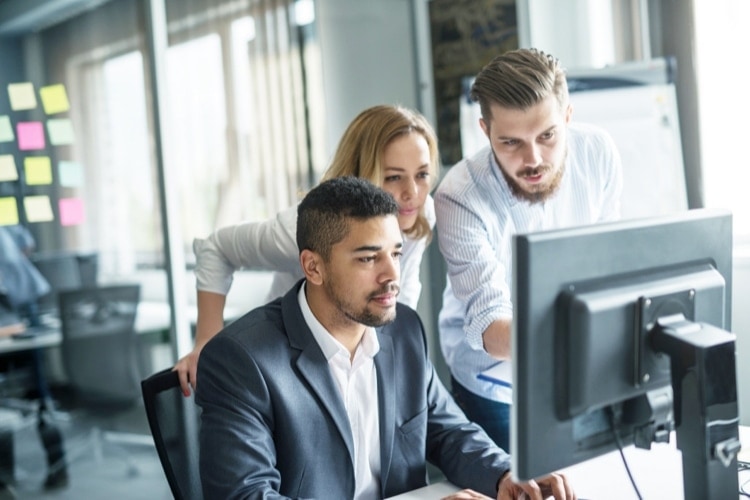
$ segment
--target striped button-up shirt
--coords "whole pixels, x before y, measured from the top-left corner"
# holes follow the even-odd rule
[[[568,129],[568,150],[564,175],[558,192],[544,203],[530,203],[514,197],[488,145],[472,158],[462,160],[447,173],[435,193],[438,242],[448,268],[448,278],[439,319],[441,349],[453,376],[460,384],[476,394],[493,400],[510,403],[512,382],[498,384],[479,379],[477,375],[499,362],[483,350],[482,334],[493,321],[504,318],[512,318],[512,236],[516,234],[609,221],[619,218],[622,177],[621,161],[613,141],[605,131],[590,125],[571,123]]]

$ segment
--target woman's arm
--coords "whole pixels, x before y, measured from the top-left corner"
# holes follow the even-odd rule
[[[174,368],[178,372],[181,388],[185,396],[190,396],[191,388],[195,389],[197,382],[197,365],[200,352],[207,342],[224,327],[223,312],[226,300],[226,295],[209,292],[197,291],[197,300],[198,313],[196,327],[195,344],[193,350],[177,362]]]
[[[176,363],[174,369],[179,372],[182,391],[186,395],[190,395],[190,388],[195,388],[197,381],[197,364],[200,351],[207,342],[224,327],[223,316],[226,298],[232,283],[234,271],[241,268],[272,271],[282,271],[300,273],[296,237],[297,205],[278,214],[275,218],[264,221],[244,223],[219,229],[204,239],[196,239],[193,245],[196,261],[195,276],[196,274],[198,315],[194,349]]]

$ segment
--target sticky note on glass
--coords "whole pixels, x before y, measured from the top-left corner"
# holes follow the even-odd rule
[[[0,225],[12,225],[19,224],[18,209],[15,197],[0,197]]]
[[[48,185],[52,183],[52,171],[50,158],[46,156],[41,156],[37,157],[25,157],[24,162],[25,179],[27,185]]]
[[[18,180],[18,172],[13,155],[0,155],[0,182],[14,181]]]
[[[69,110],[69,103],[65,87],[62,83],[43,87],[39,91],[45,113],[49,115],[64,112]]]
[[[15,137],[13,131],[12,125],[11,124],[10,117],[6,115],[2,115],[0,118],[0,142],[10,142],[14,141]]]
[[[59,200],[60,222],[62,226],[66,226],[79,225],[85,222],[85,214],[83,200],[79,198],[63,198]]]
[[[26,219],[30,222],[42,222],[54,220],[54,218],[49,197],[45,195],[40,195],[36,196],[26,196],[24,199],[24,207],[26,215]]]
[[[60,161],[58,165],[58,177],[60,185],[64,187],[78,187],[84,185],[84,174],[82,165],[76,162],[66,161]]]
[[[56,146],[63,145],[68,145],[74,143],[74,133],[71,121],[67,119],[51,119],[47,121],[47,128],[51,144]]]
[[[37,150],[45,148],[45,139],[43,127],[41,122],[19,122],[17,125],[18,146],[20,150]]]
[[[33,84],[29,82],[24,82],[20,83],[8,84],[8,92],[11,108],[14,111],[34,109],[37,107],[37,102]]]

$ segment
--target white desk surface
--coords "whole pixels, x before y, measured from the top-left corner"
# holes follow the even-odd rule
[[[643,499],[684,499],[683,491],[681,453],[676,447],[674,434],[670,444],[654,444],[651,450],[642,450],[629,446],[624,451],[629,466]],[[618,451],[616,451],[563,470],[574,488],[578,497],[582,499],[633,500],[636,496]],[[392,500],[435,500],[460,490],[456,486],[444,481],[393,497]],[[750,427],[740,426],[740,437],[744,447],[739,456],[742,461],[750,461]],[[740,475],[740,486],[744,480],[750,480],[750,471],[742,471]]]
[[[651,450],[638,449],[632,446],[625,448],[624,454],[643,499],[684,499],[681,452],[676,447],[676,437],[673,432],[670,443],[653,444]],[[637,498],[618,450],[563,470],[574,486],[579,498],[622,500],[630,500]],[[739,456],[744,460],[750,451],[750,427],[740,426],[740,437],[744,450]],[[740,480],[750,479],[745,470],[740,474]]]
[[[405,493],[392,497],[390,497],[386,500],[436,500],[455,492],[459,491],[459,488],[447,481],[442,481]]]

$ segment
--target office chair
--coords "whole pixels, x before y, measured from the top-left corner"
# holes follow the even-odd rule
[[[194,396],[184,397],[180,389],[178,373],[170,367],[154,374],[143,380],[141,384],[143,399],[149,424],[159,457],[172,493],[176,500],[202,500],[202,495],[198,464],[198,436],[200,408],[194,403]]]
[[[103,420],[110,422],[119,414],[136,407],[141,404],[140,385],[140,367],[136,333],[134,328],[137,309],[140,296],[140,286],[136,284],[97,286],[71,290],[60,290],[58,297],[62,334],[61,348],[64,371],[77,409],[83,409],[85,416],[92,421],[86,443],[76,452],[73,446],[65,445],[67,457],[64,462],[69,463],[83,452],[93,448],[95,460],[103,459],[103,443],[154,445],[151,438],[145,434],[104,430]],[[137,468],[124,449],[119,448],[121,458],[125,458],[130,476],[137,474]]]

